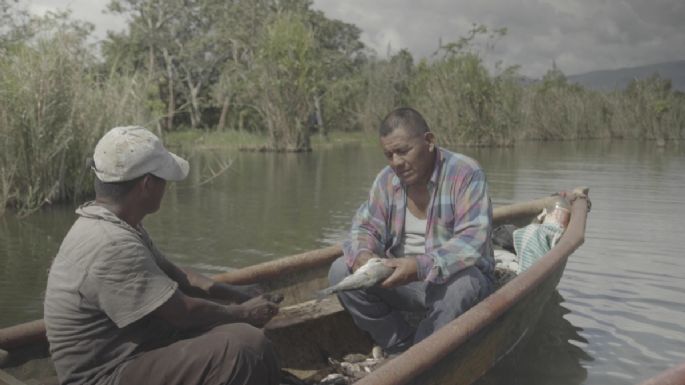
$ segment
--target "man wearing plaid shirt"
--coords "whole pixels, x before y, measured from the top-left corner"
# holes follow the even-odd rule
[[[334,285],[366,263],[371,257],[382,257],[386,265],[394,268],[394,272],[379,285],[365,290],[345,291],[337,295],[359,328],[370,333],[374,340],[389,354],[400,353],[457,317],[492,292],[494,263],[491,240],[492,210],[484,172],[474,159],[436,147],[434,137],[420,113],[410,108],[398,108],[386,116],[380,127],[380,144],[389,163],[377,176],[371,188],[369,199],[361,205],[354,218],[349,238],[343,244],[344,255],[334,262],[329,273],[330,284]],[[426,312],[416,329],[406,322],[400,311]]]

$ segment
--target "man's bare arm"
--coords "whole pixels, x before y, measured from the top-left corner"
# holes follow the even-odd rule
[[[233,285],[217,282],[206,276],[196,272],[189,268],[182,268],[165,259],[160,266],[168,276],[179,284],[179,289],[185,294],[192,297],[223,301],[235,303],[241,303],[262,294],[253,287]]]
[[[241,304],[224,305],[200,298],[195,298],[184,294],[178,289],[169,299],[151,314],[162,319],[180,330],[204,329],[220,324],[242,322],[248,323],[261,328],[274,316],[278,313],[278,304],[270,300],[265,296],[256,297]]]

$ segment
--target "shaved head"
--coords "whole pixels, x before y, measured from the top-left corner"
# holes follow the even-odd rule
[[[430,130],[425,120],[420,113],[412,108],[406,107],[401,107],[390,112],[382,121],[379,130],[379,136],[384,137],[388,135],[398,128],[404,129],[411,137],[425,134],[425,133],[431,131]]]

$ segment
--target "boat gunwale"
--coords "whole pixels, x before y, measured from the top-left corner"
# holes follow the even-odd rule
[[[680,364],[666,370],[640,383],[640,385],[685,385],[685,361]]]

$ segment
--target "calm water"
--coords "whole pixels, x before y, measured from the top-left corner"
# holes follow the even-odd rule
[[[496,205],[535,198],[563,189],[587,184],[594,206],[589,218],[585,244],[570,258],[556,296],[549,303],[539,330],[528,345],[493,369],[479,384],[634,384],[685,360],[685,257],[682,251],[685,241],[685,148],[670,144],[665,148],[632,142],[594,143],[532,144],[510,149],[464,150],[482,163],[488,175],[492,197]],[[376,147],[351,146],[307,154],[187,153],[193,168],[188,180],[169,189],[160,212],[146,219],[146,226],[159,246],[175,261],[211,274],[227,266],[240,267],[331,244],[343,238],[353,212],[366,196],[371,181],[385,161]],[[41,297],[49,263],[74,218],[72,206],[48,209],[20,222],[10,217],[0,218],[0,327],[41,317]],[[218,160],[233,161],[229,170],[209,183],[202,183]]]

